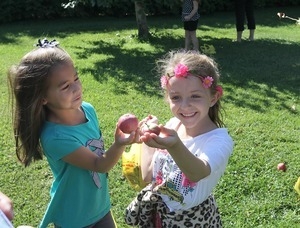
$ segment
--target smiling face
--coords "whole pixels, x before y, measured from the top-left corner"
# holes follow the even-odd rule
[[[191,136],[195,136],[201,133],[211,130],[216,127],[214,123],[211,120],[208,114],[210,108],[215,104],[217,100],[217,96],[211,95],[210,90],[203,87],[201,79],[197,77],[193,76],[189,76],[185,78],[181,78],[173,77],[169,79],[169,84],[167,90],[167,95],[170,108],[174,116],[178,118],[186,128],[186,133]]]
[[[48,82],[48,88],[45,96],[43,100],[43,104],[46,105],[49,110],[54,113],[65,111],[69,111],[76,110],[81,106],[82,100],[82,86],[77,73],[72,63],[68,63],[59,66],[53,71],[49,77]]]

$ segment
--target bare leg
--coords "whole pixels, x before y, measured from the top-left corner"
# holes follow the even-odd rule
[[[242,38],[242,33],[244,32],[240,31],[237,31],[237,42],[241,42]]]
[[[190,36],[193,47],[193,50],[198,51],[199,49],[199,42],[196,35],[196,30],[194,31],[190,31]]]
[[[250,30],[248,31],[250,31],[249,35],[249,39],[250,41],[254,41],[254,31],[256,30],[252,29]]]
[[[190,50],[191,45],[191,41],[190,32],[187,30],[185,30],[185,50]]]

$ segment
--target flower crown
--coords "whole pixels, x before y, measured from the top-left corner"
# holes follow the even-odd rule
[[[174,69],[174,75],[168,75],[170,74],[164,75],[162,76],[160,80],[162,89],[163,88],[164,90],[168,84],[169,79],[174,76],[178,78],[186,78],[189,74],[189,70],[187,66],[183,64],[180,63],[176,65]],[[201,79],[203,87],[206,88],[210,88],[214,80],[213,77],[209,76],[197,76]],[[221,86],[217,84],[216,89],[220,95],[221,97],[223,94],[223,90]]]
[[[186,78],[189,74],[189,70],[187,66],[183,64],[179,63],[179,64],[175,66],[174,71],[174,75],[169,75],[169,74],[161,76],[161,87],[165,89],[168,83],[169,78],[173,77],[174,76],[178,78]],[[200,80],[201,79],[203,87],[206,88],[212,87],[211,86],[214,80],[211,76],[207,76],[203,77],[204,76],[199,76]]]
[[[42,40],[39,39],[37,44],[35,46],[43,48],[56,47],[59,45],[59,42],[54,39],[55,40],[49,41],[45,38]]]

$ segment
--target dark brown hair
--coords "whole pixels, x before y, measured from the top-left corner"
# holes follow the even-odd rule
[[[13,99],[12,98],[13,114],[13,124],[16,147],[16,153],[20,162],[27,166],[33,161],[43,159],[43,154],[40,142],[40,136],[41,130],[46,118],[46,109],[43,105],[43,99],[46,93],[48,84],[48,79],[56,68],[64,64],[72,63],[71,57],[62,49],[58,47],[39,47],[30,52],[23,57],[18,65],[14,65],[9,69],[8,76],[10,86]]]

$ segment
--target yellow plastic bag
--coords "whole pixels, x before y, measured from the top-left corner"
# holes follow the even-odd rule
[[[294,188],[299,195],[300,195],[300,176],[295,184]]]
[[[127,179],[130,184],[135,190],[139,191],[144,188],[147,184],[147,183],[143,181],[141,171],[141,160],[142,144],[140,144],[134,143],[136,144],[132,144],[130,149],[129,152],[124,152],[122,155],[122,172],[123,176]]]

